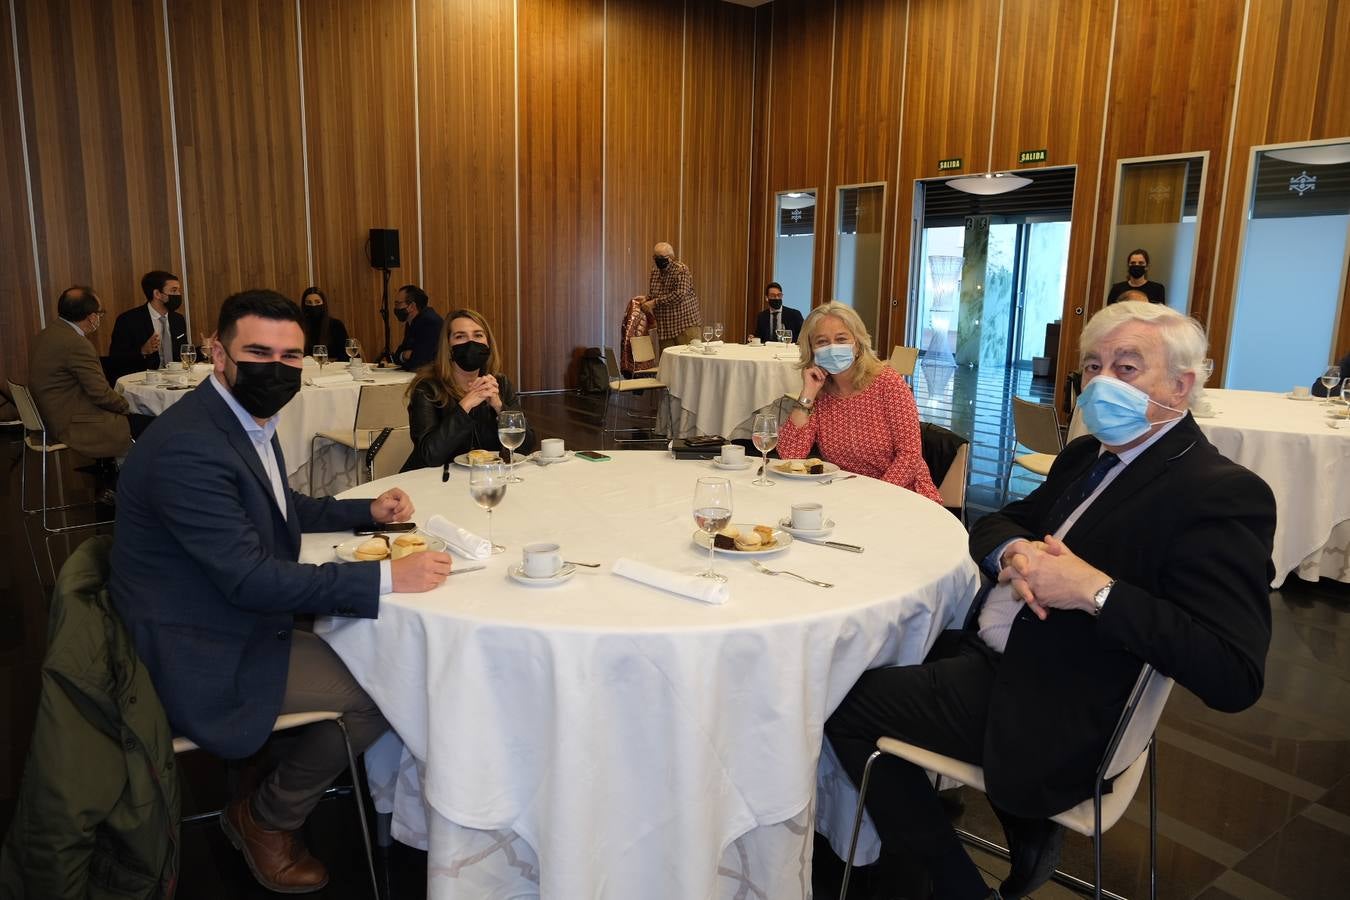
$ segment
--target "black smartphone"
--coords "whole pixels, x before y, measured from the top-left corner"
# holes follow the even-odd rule
[[[591,461],[609,461],[611,457],[597,451],[587,451],[578,451],[576,454],[577,457]]]
[[[414,522],[401,522],[382,525],[374,525],[364,528],[358,527],[353,530],[354,535],[373,535],[379,533],[387,533],[391,532],[398,533],[411,532],[417,530],[417,524]]]

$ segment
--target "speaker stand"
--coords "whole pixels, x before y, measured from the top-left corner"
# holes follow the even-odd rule
[[[388,289],[390,277],[390,268],[381,268],[382,278],[382,299],[380,313],[384,329],[384,342],[383,351],[378,361],[380,363],[396,363],[392,355],[390,344],[391,338],[389,318],[389,294]]]

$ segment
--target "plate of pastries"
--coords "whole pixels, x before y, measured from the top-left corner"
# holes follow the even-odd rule
[[[712,546],[716,552],[732,556],[736,555],[755,556],[776,553],[785,549],[793,542],[793,537],[782,529],[767,525],[733,523],[711,536],[702,531],[694,532],[693,541],[705,550]]]
[[[338,559],[347,562],[397,560],[413,554],[429,550],[444,551],[446,547],[444,540],[417,532],[398,534],[379,533],[372,535],[354,537],[343,542],[334,549]]]
[[[837,474],[841,470],[837,465],[812,457],[813,458],[780,460],[770,464],[769,468],[774,472],[789,478],[811,479]]]
[[[470,468],[476,465],[483,465],[500,462],[504,464],[505,460],[499,451],[477,449],[455,456],[453,462],[460,467]],[[518,466],[526,462],[531,458],[533,454],[515,453],[513,459],[512,466]]]

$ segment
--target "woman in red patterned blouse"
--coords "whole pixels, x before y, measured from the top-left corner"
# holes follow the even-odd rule
[[[803,325],[800,340],[803,389],[796,408],[781,428],[777,449],[782,459],[805,458],[815,444],[823,458],[848,471],[890,482],[942,503],[922,454],[917,408],[907,383],[893,370],[882,363],[873,352],[866,327],[851,308],[834,302],[815,308]]]

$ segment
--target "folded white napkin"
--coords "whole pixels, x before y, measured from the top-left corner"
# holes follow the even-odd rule
[[[689,598],[715,605],[721,605],[729,599],[729,589],[725,582],[718,582],[700,577],[681,574],[627,558],[619,558],[613,565],[614,574]]]
[[[706,343],[709,346],[716,347],[720,347],[724,345],[724,342],[719,339],[718,340],[714,340]]]
[[[491,545],[489,541],[451,522],[438,514],[432,516],[422,528],[424,532],[444,540],[452,551],[466,558],[477,560],[486,559],[491,556]]]
[[[311,379],[310,383],[319,386],[325,386],[349,383],[353,382],[353,377],[349,374],[340,374],[317,376]]]

